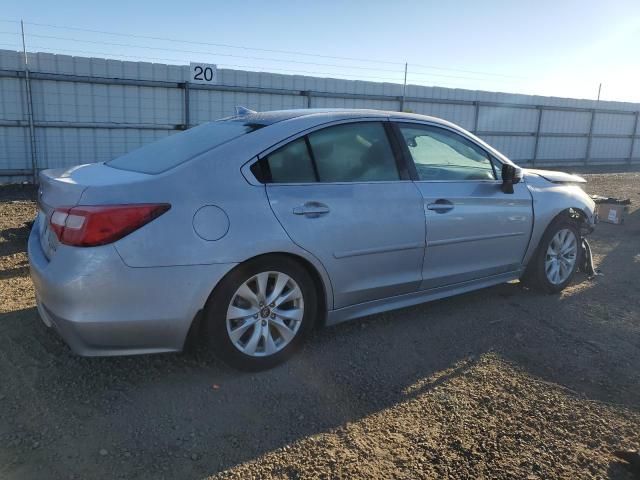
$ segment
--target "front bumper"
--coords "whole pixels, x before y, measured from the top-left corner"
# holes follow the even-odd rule
[[[142,268],[134,268],[126,266],[112,245],[88,248],[80,248],[61,246],[50,261],[45,256],[39,240],[39,231],[36,223],[29,236],[28,249],[31,276],[35,287],[38,310],[45,324],[54,328],[74,352],[83,356],[109,356],[178,351],[182,349],[191,324],[197,313],[204,305],[211,291],[219,281],[235,264],[222,264]]]

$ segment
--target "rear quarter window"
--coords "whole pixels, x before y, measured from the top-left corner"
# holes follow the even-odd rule
[[[139,148],[106,163],[109,167],[149,174],[158,174],[184,163],[205,152],[262,127],[262,125],[235,120],[224,120],[216,122],[207,123],[167,137]]]

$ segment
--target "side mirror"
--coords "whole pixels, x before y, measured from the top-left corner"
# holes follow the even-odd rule
[[[513,194],[514,192],[513,185],[519,183],[522,178],[522,170],[518,167],[508,164],[503,164],[502,169],[502,182],[501,189],[504,193],[509,194]]]

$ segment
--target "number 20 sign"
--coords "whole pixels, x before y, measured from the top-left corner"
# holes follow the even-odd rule
[[[193,63],[192,61],[190,64],[190,82],[194,83],[211,84],[217,84],[217,66],[213,64]]]

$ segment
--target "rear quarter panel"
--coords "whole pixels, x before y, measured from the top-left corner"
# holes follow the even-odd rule
[[[268,253],[289,253],[303,258],[312,264],[322,278],[327,294],[327,306],[333,306],[331,286],[327,273],[318,259],[292,242],[274,215],[269,205],[264,185],[250,185],[241,172],[242,165],[251,159],[251,154],[260,149],[260,141],[246,148],[230,145],[213,150],[192,161],[161,174],[150,176],[143,182],[87,188],[79,203],[84,204],[153,203],[171,203],[171,209],[155,220],[113,244],[126,265],[136,268],[240,263],[256,256]],[[206,240],[194,230],[194,216],[199,209],[209,205],[215,206],[224,211],[228,220],[228,227],[225,234],[217,240]]]

